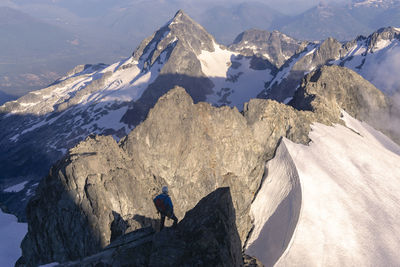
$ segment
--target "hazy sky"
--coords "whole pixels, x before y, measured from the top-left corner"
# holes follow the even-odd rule
[[[312,7],[317,5],[321,2],[330,3],[348,2],[350,0],[322,0],[324,1],[318,0],[265,0],[263,1],[259,1],[267,4],[274,8],[283,13],[292,14],[300,13],[305,10]],[[239,2],[241,1],[239,0],[234,0]]]
[[[185,0],[185,2],[189,2],[193,5],[199,4],[204,5],[204,3],[217,4],[234,4],[242,2],[258,2],[267,4],[279,11],[283,13],[289,14],[293,14],[300,13],[305,10],[314,6],[321,2],[348,2],[352,0]],[[0,6],[10,6],[15,7],[15,3],[19,4],[21,3],[28,4],[39,4],[52,2],[54,5],[58,5],[65,0],[31,0],[31,2],[26,0],[0,0]],[[94,3],[99,4],[110,5],[111,0],[82,0],[82,1]],[[115,2],[135,2],[140,5],[143,2],[145,2],[149,0],[115,0]],[[173,4],[181,0],[157,0],[163,3],[170,2]]]

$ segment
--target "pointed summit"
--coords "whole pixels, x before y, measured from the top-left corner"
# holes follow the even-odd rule
[[[196,102],[206,100],[206,95],[212,93],[213,83],[206,76],[203,72],[198,56],[204,51],[211,52],[215,51],[216,43],[214,37],[207,32],[204,28],[192,19],[181,10],[179,10],[172,19],[151,36],[143,41],[133,54],[133,60],[137,62],[144,73],[148,71],[159,74],[156,79],[150,84],[141,98],[124,116],[123,121],[130,125],[136,125],[146,117],[148,111],[156,102],[158,98],[177,85],[184,87]]]
[[[177,20],[181,19],[182,17],[186,19],[187,18],[191,19],[190,18],[187,14],[186,16],[186,13],[181,9],[179,9],[174,16],[172,20],[174,21]]]
[[[151,36],[145,39],[136,50],[133,55],[136,60],[142,59],[140,60],[148,61],[152,65],[160,54],[163,51],[168,47],[175,46],[180,43],[193,51],[196,55],[200,54],[202,50],[210,51],[210,52],[214,51],[214,45],[215,41],[214,37],[207,32],[201,25],[196,22],[180,9],[169,22],[162,27]]]

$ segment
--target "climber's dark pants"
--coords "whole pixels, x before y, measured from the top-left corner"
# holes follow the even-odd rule
[[[160,227],[160,231],[164,228],[165,218],[166,217],[170,218],[170,219],[174,220],[173,226],[174,228],[177,224],[178,220],[176,216],[175,217],[174,213],[170,214],[166,214],[160,213],[161,217]]]

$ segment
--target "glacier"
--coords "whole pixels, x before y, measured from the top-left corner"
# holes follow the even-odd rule
[[[326,126],[318,123],[314,124],[310,133],[311,143],[307,146],[294,143],[287,139],[283,139],[273,160],[267,163],[268,174],[251,208],[255,226],[247,245],[246,252],[258,258],[267,266],[400,266],[398,254],[400,247],[399,226],[400,215],[399,211],[400,193],[400,147],[389,139],[365,123],[354,119],[343,111],[343,119],[346,125]],[[301,192],[295,189],[300,184]]]

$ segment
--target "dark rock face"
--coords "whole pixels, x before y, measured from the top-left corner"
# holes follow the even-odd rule
[[[241,243],[235,224],[235,211],[233,206],[229,188],[219,188],[200,201],[195,208],[186,213],[185,217],[178,225],[177,230],[174,234],[180,237],[177,241],[170,237],[172,231],[167,232],[161,231],[155,238],[150,259],[150,266],[243,266]],[[169,241],[172,240],[172,245]]]
[[[239,52],[246,56],[251,56],[255,55],[266,59],[273,64],[276,68],[280,68],[286,61],[289,58],[306,47],[307,42],[298,41],[284,34],[277,31],[270,32],[256,29],[251,29],[239,34],[234,41],[229,47],[231,50]]]
[[[165,26],[159,30],[152,36],[143,41],[133,54],[134,59],[144,61],[144,69],[149,68],[157,63],[164,64],[161,68],[158,76],[154,82],[150,84],[139,100],[132,104],[130,108],[121,120],[130,125],[136,125],[145,119],[149,110],[157,102],[158,98],[176,86],[183,86],[196,102],[205,100],[207,94],[212,93],[213,84],[211,80],[206,77],[201,68],[201,64],[197,57],[202,51],[214,51],[214,46],[215,40],[204,28],[190,18],[182,11],[178,11],[172,20]]]
[[[156,234],[149,228],[144,228],[121,237],[107,247],[102,252],[79,261],[62,264],[61,266],[230,266],[243,266],[243,261],[241,243],[236,227],[235,220],[235,213],[229,188],[219,188],[202,199],[193,209],[186,213],[185,217],[178,225],[176,229],[172,228],[166,228],[162,231]]]

